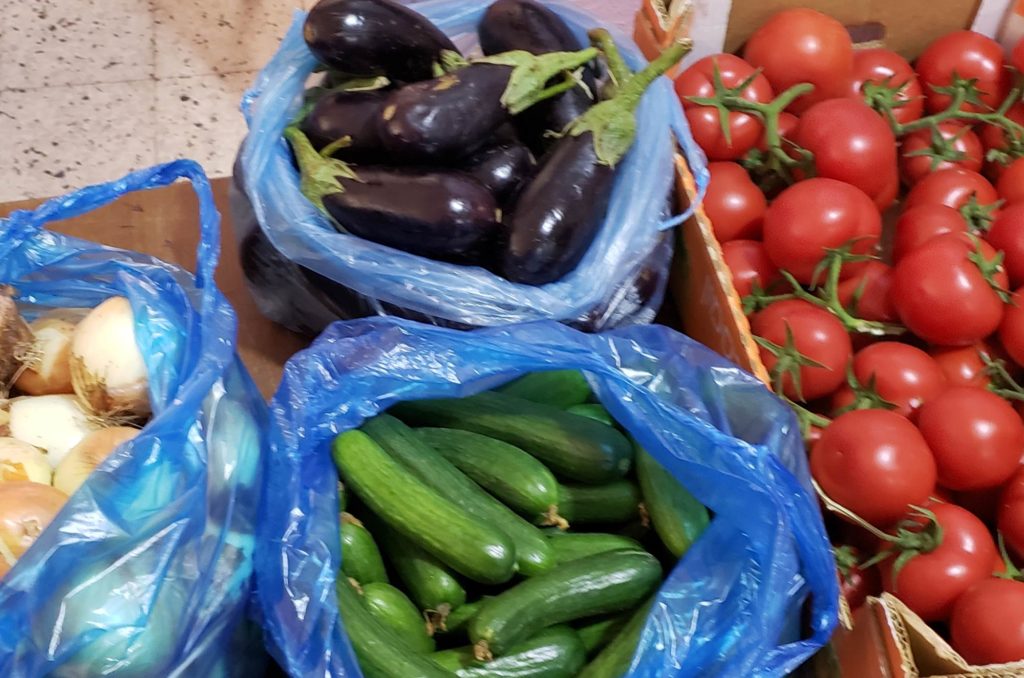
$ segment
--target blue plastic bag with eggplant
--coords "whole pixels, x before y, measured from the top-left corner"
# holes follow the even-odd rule
[[[592,336],[551,321],[463,332],[395,319],[367,319],[333,324],[312,347],[294,356],[274,397],[265,490],[257,541],[257,593],[269,649],[292,676],[361,676],[334,593],[341,561],[337,477],[331,454],[333,439],[402,401],[462,397],[495,388],[529,372],[581,369],[600,403],[684,487],[712,511],[715,518],[668,575],[656,597],[628,672],[629,678],[781,676],[793,670],[828,640],[838,620],[838,584],[823,522],[811,483],[797,422],[790,409],[752,376],[685,336],[660,326],[635,326]],[[808,638],[799,638],[804,624],[811,629]]]
[[[135,437],[117,448],[86,480],[0,583],[0,674],[12,678],[106,675],[150,677],[178,675],[249,676],[264,656],[245,619],[251,586],[254,524],[261,486],[260,456],[266,418],[265,404],[235,353],[236,313],[213,283],[220,244],[219,219],[208,179],[195,162],[182,160],[135,172],[118,181],[86,188],[0,220],[0,284],[14,287],[16,303],[29,321],[52,309],[91,309],[114,295],[129,299],[135,322],[136,342],[145,362],[152,416]],[[84,214],[131,193],[171,184],[180,179],[190,180],[198,197],[201,232],[195,275],[151,257],[69,237],[47,229],[45,225]]]

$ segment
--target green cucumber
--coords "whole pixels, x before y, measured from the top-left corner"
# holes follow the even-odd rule
[[[556,370],[528,374],[497,389],[496,392],[563,409],[586,402],[591,394],[591,389],[582,373],[576,370]]]
[[[455,399],[407,401],[392,408],[396,415],[415,425],[465,429],[502,440],[518,447],[538,458],[556,472],[568,478],[591,484],[602,483],[622,477],[629,471],[634,454],[626,437],[613,427],[551,407],[500,393],[484,392],[467,398]]]
[[[571,524],[616,524],[625,523],[640,516],[640,505],[642,501],[640,491],[636,484],[627,480],[618,480],[607,484],[597,486],[565,485],[559,486],[559,513]]]
[[[347,635],[364,674],[370,678],[451,678],[451,674],[433,662],[425,655],[418,654],[404,647],[401,639],[373,616],[347,578],[339,577],[336,583],[336,592],[340,615]]]
[[[612,534],[590,533],[577,533],[553,531],[547,535],[556,560],[559,565],[610,551],[625,549],[643,550],[640,543],[630,538]]]
[[[339,435],[333,443],[333,457],[344,482],[362,502],[386,523],[459,573],[483,583],[496,584],[508,581],[514,575],[515,563],[514,546],[504,534],[492,526],[481,522],[416,478],[362,431],[352,430]]]
[[[403,640],[408,648],[420,654],[428,654],[435,650],[435,641],[430,635],[428,625],[422,614],[403,592],[388,584],[384,583],[372,583],[361,587],[363,602],[375,618],[390,629]]]
[[[580,416],[586,417],[610,426],[617,424],[608,411],[601,404],[588,404],[577,405],[567,408],[567,412]]]
[[[347,513],[342,513],[340,531],[342,550],[341,570],[347,576],[353,579],[361,585],[377,582],[388,582],[387,572],[380,552],[371,534],[357,518]]]
[[[511,648],[506,655],[484,664],[475,660],[473,647],[458,648],[432,654],[431,659],[460,678],[573,678],[586,662],[586,650],[578,634],[568,626],[554,626],[543,630],[533,637]]]
[[[656,589],[661,582],[662,570],[656,558],[646,552],[634,550],[620,550],[601,554],[561,565],[545,574],[523,581],[486,602],[469,624],[469,633],[477,658],[483,660],[502,655],[541,628],[578,619],[627,610],[636,606]]]
[[[374,524],[373,526],[391,566],[412,599],[421,610],[438,615],[442,621],[453,610],[457,610],[465,603],[467,595],[465,589],[442,562],[412,542],[387,527]]]
[[[707,527],[710,519],[707,509],[688,492],[678,481],[645,450],[637,448],[637,474],[646,510],[655,531],[670,553],[679,559]]]
[[[542,533],[534,526],[485,491],[443,455],[428,444],[415,431],[390,415],[381,415],[363,424],[362,430],[377,442],[390,456],[408,469],[416,478],[467,513],[507,536],[514,546],[516,562],[519,572],[526,576],[533,576],[552,568],[554,563],[550,548]]]
[[[585,648],[588,658],[595,655],[610,643],[614,639],[630,620],[631,614],[627,613],[600,619],[577,628],[577,632]]]
[[[641,637],[651,606],[651,602],[647,602],[638,609],[620,631],[588,665],[578,674],[577,678],[621,678],[629,669]]]
[[[485,597],[473,602],[465,604],[455,608],[443,621],[443,626],[437,630],[438,632],[449,635],[458,633],[464,630],[470,621],[480,609],[489,597]]]
[[[436,450],[482,487],[514,510],[533,519],[539,516],[550,517],[553,522],[557,522],[558,484],[552,472],[535,457],[508,443],[473,432],[455,429],[431,428],[422,428],[417,430],[419,437]]]

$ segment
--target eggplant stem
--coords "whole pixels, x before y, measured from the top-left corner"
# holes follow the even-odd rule
[[[624,60],[610,33],[606,29],[600,28],[592,30],[588,33],[591,43],[603,53],[616,86],[620,87],[632,77],[633,73]]]
[[[300,188],[304,196],[323,212],[327,212],[322,200],[325,195],[343,192],[344,188],[340,181],[341,178],[359,180],[349,165],[335,158],[325,158],[317,151],[304,133],[295,126],[290,126],[284,130],[284,136],[291,145],[300,169],[301,177]]]

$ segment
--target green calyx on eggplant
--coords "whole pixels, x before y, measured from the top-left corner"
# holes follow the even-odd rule
[[[621,84],[614,98],[597,104],[575,122],[564,136],[555,143],[534,179],[523,189],[511,218],[508,244],[502,262],[502,273],[510,281],[533,285],[543,285],[559,280],[576,267],[592,243],[604,221],[615,176],[615,168],[633,145],[637,126],[635,111],[644,93],[651,84],[685,55],[688,47],[675,44],[644,69]]]
[[[301,170],[301,189],[306,198],[332,219],[340,230],[364,239],[417,255],[455,263],[474,263],[489,259],[502,236],[499,208],[490,192],[471,176],[458,172],[372,167],[360,167],[358,173],[342,161],[320,155],[300,129],[293,126],[286,129],[284,135],[291,145]]]
[[[510,52],[477,60],[453,72],[431,80],[407,85],[392,93],[385,103],[379,123],[379,131],[383,146],[392,156],[402,161],[449,164],[476,151],[490,140],[495,131],[515,115],[543,100],[555,96],[575,86],[573,71],[597,56],[598,50],[589,48],[578,52],[560,52],[536,56],[523,51]]]
[[[425,17],[394,0],[320,0],[309,12],[304,27],[304,39],[317,59],[332,70],[359,77],[383,75],[394,81],[413,82],[432,77],[434,64],[438,62],[445,50],[459,52],[451,40]]]

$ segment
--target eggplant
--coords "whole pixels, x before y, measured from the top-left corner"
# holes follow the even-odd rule
[[[501,238],[502,228],[498,206],[490,191],[470,176],[461,172],[423,169],[398,170],[378,167],[360,167],[356,173],[344,163],[318,154],[304,134],[295,127],[290,127],[284,133],[292,146],[302,172],[302,188],[304,195],[334,220],[344,232],[417,255],[455,263],[472,263],[487,258]]]
[[[456,164],[460,159],[477,151],[514,115],[541,101],[562,91],[569,85],[565,83],[548,87],[549,80],[592,59],[598,52],[591,48],[577,52],[559,52],[536,57],[525,52],[511,52],[475,62],[435,79],[406,85],[396,91],[385,101],[379,121],[379,133],[384,147],[394,159],[409,163]]]
[[[347,136],[350,141],[348,145],[339,147],[332,153],[333,157],[357,162],[380,156],[382,145],[377,129],[377,120],[388,92],[381,90],[348,92],[340,91],[329,92],[320,98],[301,123],[301,129],[318,151]]]
[[[309,12],[304,27],[304,37],[309,48],[319,61],[333,70],[359,77],[384,75],[393,81],[414,82],[432,77],[435,63],[440,63],[443,51],[459,52],[451,40],[425,17],[393,0],[320,0]]]
[[[523,189],[510,220],[508,241],[501,268],[503,275],[510,281],[532,285],[542,285],[559,280],[575,268],[592,243],[604,222],[617,165],[633,145],[636,129],[635,110],[647,88],[669,68],[680,60],[688,49],[682,45],[673,45],[639,74],[633,75],[622,85],[614,98],[598,104],[576,121],[564,137],[558,140],[544,160],[536,177]]]
[[[502,208],[513,203],[522,184],[532,176],[535,164],[532,154],[526,146],[516,143],[498,145],[486,149],[470,159],[463,167],[463,171],[472,176],[491,191]]]

